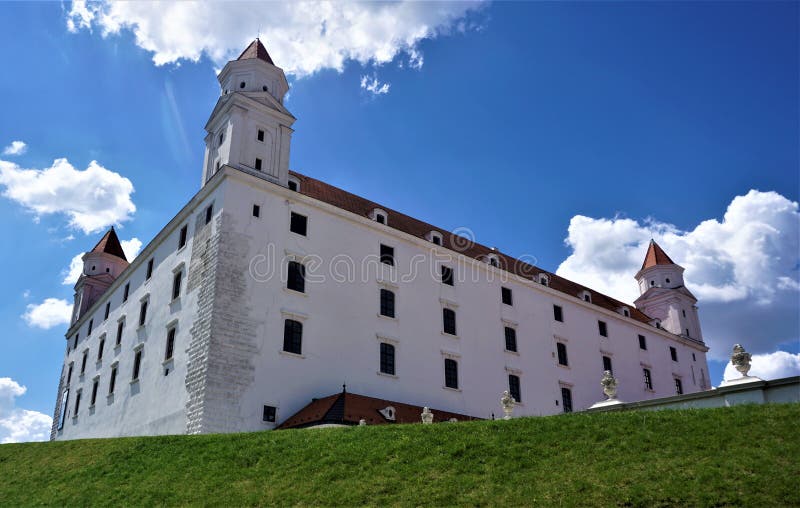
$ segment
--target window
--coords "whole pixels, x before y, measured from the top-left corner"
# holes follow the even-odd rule
[[[582,295],[582,299],[586,302],[591,303],[592,299],[591,298],[591,294],[587,291],[583,290],[581,294]]]
[[[102,360],[104,351],[105,341],[105,334],[103,334],[100,339],[99,344],[97,358],[97,362],[99,362]]]
[[[572,402],[571,389],[564,387],[561,388],[562,402],[563,413],[571,413],[573,409],[572,408]]]
[[[154,260],[152,257],[147,263],[146,274],[145,280],[149,280],[151,277],[153,272]]]
[[[546,286],[549,286],[549,277],[545,274],[540,274],[539,277],[539,283]]]
[[[241,89],[245,88],[246,84],[244,81],[241,81],[239,87],[240,85],[240,89]]]
[[[629,309],[625,308],[623,310],[623,315],[626,317],[630,317],[630,313]]]
[[[604,356],[602,357],[603,365],[603,370],[611,372],[613,375],[612,359],[608,356]]]
[[[395,293],[387,289],[380,289],[380,315],[393,318],[395,317]]]
[[[133,368],[132,373],[132,380],[135,381],[139,379],[140,370],[141,364],[142,352],[142,348],[136,350],[134,358]]]
[[[513,305],[512,290],[508,288],[504,287],[501,287],[501,295],[502,303],[511,306]]]
[[[257,140],[261,142],[263,142],[265,133],[264,130],[259,129],[257,132]]]
[[[305,286],[305,267],[301,263],[294,261],[290,261],[288,264],[288,268],[287,287],[288,289],[300,292],[304,292]]]
[[[553,309],[554,317],[555,321],[562,322],[564,321],[563,316],[563,310],[561,306],[555,305],[554,304]]]
[[[73,417],[77,417],[78,415],[80,404],[82,392],[83,391],[79,390],[76,393],[76,397],[74,409]]]
[[[686,312],[685,309],[682,309],[682,315],[685,319],[686,316]]]
[[[301,322],[289,319],[286,319],[284,329],[284,340],[283,351],[296,354],[302,354],[302,329],[303,327]]]
[[[516,329],[506,326],[504,330],[505,340],[505,349],[508,351],[517,352],[517,348]]]
[[[127,301],[128,297],[129,297],[130,283],[126,283],[123,293],[123,303]]]
[[[677,352],[676,348],[672,347],[670,347],[669,346],[670,354],[672,361],[677,362],[678,360],[677,356]]]
[[[148,300],[143,300],[140,305],[139,324],[139,326],[144,326],[146,320],[146,316],[148,304]]]
[[[176,331],[176,327],[171,327],[168,331],[166,342],[165,353],[165,361],[173,358],[175,339]]]
[[[110,395],[114,393],[115,387],[115,383],[117,375],[117,365],[115,364],[116,365],[112,366],[110,377],[108,394]]]
[[[458,363],[454,360],[448,358],[444,360],[445,376],[445,385],[447,388],[458,389]]]
[[[696,361],[696,357],[694,351],[692,354],[692,360],[695,361]]]
[[[256,170],[261,171],[262,167],[262,159],[256,157],[254,166]]]
[[[252,210],[252,216],[257,218],[260,217],[260,206],[254,204]]]
[[[87,335],[88,336],[90,336],[92,332],[93,328],[93,319],[90,319],[88,326]]]
[[[646,337],[643,335],[638,335],[639,347],[642,350],[647,350]]]
[[[559,365],[568,366],[568,362],[567,349],[564,343],[559,342],[555,345],[557,345],[557,357]]]
[[[92,390],[91,394],[90,407],[94,406],[96,401],[96,398],[99,384],[99,380],[97,377],[93,382]]]
[[[213,205],[211,205],[206,208],[205,213],[205,224],[209,224],[211,221],[213,214]]]
[[[184,225],[181,229],[179,235],[179,249],[185,246],[187,241],[188,229],[188,225]]]
[[[395,375],[395,348],[393,345],[386,343],[380,343],[380,372],[386,374]]]
[[[648,390],[653,390],[653,387],[651,375],[651,371],[647,368],[643,368],[643,375],[645,388]]]
[[[174,274],[173,280],[172,293],[172,300],[175,300],[180,297],[181,287],[183,273],[182,269]]]
[[[686,332],[685,334],[688,338],[690,335],[689,330],[690,329],[686,328]]]
[[[221,146],[222,142],[223,144],[224,136],[224,132],[220,132],[218,136],[218,146]]]
[[[447,308],[443,308],[443,329],[444,333],[452,335],[456,335],[456,315],[454,310]]]
[[[668,277],[667,279],[666,277],[665,281],[668,285],[670,283],[670,279]]]
[[[293,191],[298,191],[298,186],[297,182],[290,180],[288,182],[288,188]]]
[[[298,213],[292,212],[290,219],[290,231],[303,236],[307,236],[307,217]]]
[[[520,379],[517,375],[509,374],[508,377],[509,392],[516,402],[521,402],[521,398]]]
[[[83,352],[81,366],[80,373],[82,376],[85,372],[88,356],[88,349]]]
[[[675,378],[674,380],[675,384],[676,394],[679,395],[683,394],[682,382],[680,378]]]
[[[441,266],[441,282],[447,285],[454,286],[454,279],[453,272],[452,268],[445,266]]]
[[[69,385],[71,381],[71,378],[73,370],[74,363],[72,362],[70,362],[68,368],[68,372],[66,384]]]
[[[600,335],[604,337],[608,337],[607,325],[606,322],[602,321],[598,321],[598,330]]]
[[[108,319],[110,312],[110,308],[111,302],[107,302],[104,313],[104,321]]]
[[[118,322],[118,324],[116,338],[115,344],[118,346],[121,344],[122,336],[124,328],[124,324],[125,324],[124,320],[122,320]]]
[[[73,350],[77,349],[77,347],[79,339],[79,333],[76,333],[75,338],[74,336]]]
[[[263,409],[263,413],[262,420],[265,422],[276,422],[276,407],[274,406],[264,405]]]
[[[490,254],[487,259],[489,264],[494,267],[499,267],[499,261],[496,255]]]
[[[394,248],[383,244],[380,244],[380,262],[394,267]]]
[[[375,216],[375,221],[381,224],[386,224],[386,219],[385,215],[380,213],[376,213]]]

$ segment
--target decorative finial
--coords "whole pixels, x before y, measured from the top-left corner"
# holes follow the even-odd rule
[[[617,389],[617,381],[616,379],[609,370],[605,370],[601,379],[600,383],[603,388],[603,393],[607,396],[608,400],[616,399]]]
[[[751,354],[745,351],[745,348],[740,344],[735,344],[733,347],[733,351],[730,360],[737,371],[741,373],[743,377],[749,377],[748,373],[751,367]]]
[[[344,384],[342,385],[343,389],[343,393],[346,393],[346,384]]]

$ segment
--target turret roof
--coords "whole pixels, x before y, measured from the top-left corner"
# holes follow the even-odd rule
[[[657,265],[670,265],[675,264],[671,259],[654,240],[651,239],[643,264],[641,269],[643,270]]]
[[[113,255],[127,261],[126,257],[114,228],[112,226],[90,252],[105,253]]]
[[[273,65],[274,63],[266,49],[259,39],[257,37],[241,54],[237,59],[238,60],[254,59],[255,58],[259,59]]]

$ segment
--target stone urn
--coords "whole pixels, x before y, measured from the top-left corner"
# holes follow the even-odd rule
[[[617,382],[616,378],[612,375],[611,371],[608,370],[604,371],[600,384],[603,388],[603,391],[609,401],[610,400],[616,399],[617,391]]]
[[[509,394],[509,391],[504,391],[500,401],[504,414],[503,420],[507,420],[511,419],[514,408],[515,403],[515,399]]]
[[[422,412],[421,415],[421,419],[423,424],[431,424],[433,423],[434,415],[430,410],[428,407],[424,407]]]
[[[738,343],[733,346],[733,351],[730,359],[732,364],[738,372],[742,374],[743,377],[748,377],[748,373],[751,367],[751,354],[745,351],[744,347]]]

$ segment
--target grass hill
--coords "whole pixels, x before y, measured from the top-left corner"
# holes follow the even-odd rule
[[[800,505],[800,404],[695,410],[566,415],[498,421],[362,427],[223,435],[149,437],[0,445],[0,506],[49,505],[302,505],[596,505],[662,506],[669,505],[728,505],[773,506]]]

